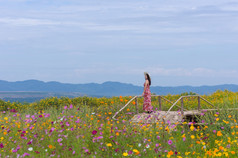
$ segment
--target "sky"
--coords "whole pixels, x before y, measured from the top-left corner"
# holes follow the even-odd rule
[[[114,81],[143,86],[144,81],[143,72],[148,72],[151,76],[153,86],[176,86],[189,85],[193,86],[227,84],[238,84],[238,0],[135,0],[0,0],[0,80],[19,81],[34,79],[44,81],[56,81],[64,83],[102,83],[108,81]]]

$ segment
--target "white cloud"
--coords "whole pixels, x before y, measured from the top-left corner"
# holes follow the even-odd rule
[[[62,23],[58,22],[57,22],[49,20],[40,19],[26,18],[0,18],[0,23],[3,23],[11,25],[22,26],[31,26],[46,25],[58,25]]]
[[[219,70],[204,68],[185,69],[183,68],[170,69],[158,68],[158,69],[154,68],[156,69],[151,69],[151,73],[154,73],[155,75],[164,76],[176,76],[193,77],[238,77],[238,71],[234,70]]]
[[[225,70],[221,69],[215,70],[217,69],[201,68],[195,68],[191,69],[187,68],[172,68],[152,67],[144,68],[138,69],[138,68],[118,67],[111,67],[106,68],[98,66],[99,67],[93,66],[93,67],[78,69],[77,69],[73,71],[77,74],[103,74],[107,75],[116,74],[129,75],[127,74],[134,75],[140,75],[144,73],[142,72],[149,72],[151,75],[156,76],[165,76],[170,77],[168,76],[175,77],[206,77],[204,78],[211,77],[238,77],[238,71],[236,70]]]

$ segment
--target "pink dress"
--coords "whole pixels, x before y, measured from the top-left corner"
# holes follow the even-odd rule
[[[143,110],[145,111],[149,111],[149,112],[153,110],[153,108],[151,104],[151,97],[150,86],[147,86],[144,93],[144,99]],[[145,82],[144,85],[145,87]]]

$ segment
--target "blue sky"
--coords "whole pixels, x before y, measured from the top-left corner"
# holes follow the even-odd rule
[[[0,0],[0,80],[17,81],[32,79],[47,81],[57,81],[67,83],[102,83],[106,81],[116,81],[138,85],[142,85],[144,81],[143,71],[150,72],[152,79],[152,84],[158,86],[199,85],[238,84],[238,0],[232,0],[119,0],[39,0]]]

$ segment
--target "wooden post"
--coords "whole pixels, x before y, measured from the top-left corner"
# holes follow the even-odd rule
[[[184,113],[184,107],[183,98],[181,98],[181,110],[182,116]]]
[[[200,96],[198,96],[198,111],[202,110],[201,109],[201,105]]]
[[[136,110],[137,115],[139,113],[138,104],[138,100],[136,96],[135,100]]]
[[[162,109],[162,103],[161,96],[158,96],[159,108],[160,112]]]

